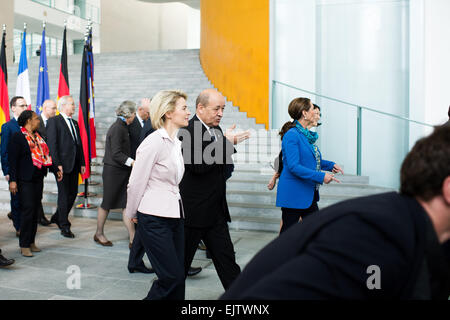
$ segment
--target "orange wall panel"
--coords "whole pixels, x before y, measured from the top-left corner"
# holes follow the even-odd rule
[[[256,118],[256,122],[265,124],[268,129],[269,119],[269,0],[201,0],[201,41],[200,58],[203,69],[210,80],[218,90],[250,117]]]

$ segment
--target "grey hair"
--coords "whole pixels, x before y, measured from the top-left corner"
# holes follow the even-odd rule
[[[125,102],[124,100],[116,110],[116,115],[118,116],[122,116],[125,118],[129,118],[133,116],[133,115],[136,111],[136,103],[131,101],[126,100]]]
[[[67,96],[63,96],[59,98],[57,105],[58,110],[61,111],[62,111],[62,106],[67,104],[68,103],[68,99],[71,98],[74,100],[72,96],[70,95],[65,95]]]

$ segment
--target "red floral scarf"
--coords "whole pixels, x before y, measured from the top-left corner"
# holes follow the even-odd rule
[[[44,166],[47,167],[52,166],[52,159],[49,153],[49,149],[46,143],[37,131],[35,134],[35,140],[32,136],[25,128],[21,127],[21,131],[24,135],[29,145],[32,159],[33,165],[40,169]]]

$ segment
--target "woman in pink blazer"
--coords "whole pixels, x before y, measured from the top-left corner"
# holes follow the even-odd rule
[[[160,91],[153,98],[150,105],[150,117],[155,131],[142,142],[137,150],[136,157],[127,188],[127,204],[125,212],[129,218],[138,223],[134,241],[140,241],[144,247],[141,254],[147,253],[153,268],[158,278],[153,284],[146,298],[151,300],[168,299],[184,300],[185,292],[184,259],[184,213],[178,186],[184,174],[184,165],[180,141],[177,137],[178,130],[182,127],[187,126],[190,114],[186,104],[187,95],[180,91]]]

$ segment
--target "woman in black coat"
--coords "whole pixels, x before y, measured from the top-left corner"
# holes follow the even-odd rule
[[[62,180],[62,174],[52,162],[48,146],[36,130],[39,128],[40,121],[38,115],[34,112],[30,110],[26,110],[19,116],[18,121],[21,130],[13,135],[10,142],[9,147],[10,183],[9,187],[12,194],[20,193],[21,221],[19,243],[22,255],[26,257],[33,257],[32,252],[38,252],[42,251],[35,245],[35,238],[37,230],[38,216],[40,206],[43,192],[43,180],[47,173],[48,169],[57,174],[58,181]]]
[[[103,200],[98,210],[97,229],[94,239],[95,242],[103,246],[113,246],[112,242],[107,239],[104,234],[104,226],[110,210],[119,208],[123,210],[126,206],[127,198],[127,187],[128,181],[134,161],[131,157],[131,145],[128,127],[133,121],[135,117],[136,105],[133,101],[124,101],[116,110],[117,120],[112,124],[107,133],[105,144],[104,164],[102,177],[103,179]],[[134,225],[128,218],[124,218],[123,221],[128,230],[130,239],[130,248],[134,237],[135,229]]]

